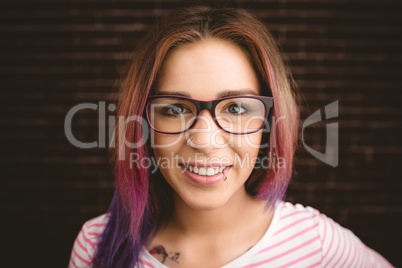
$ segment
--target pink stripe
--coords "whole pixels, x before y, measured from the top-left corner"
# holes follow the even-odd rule
[[[298,232],[300,233],[294,234],[294,235],[287,238],[273,245],[261,250],[257,253],[254,255],[257,255],[264,252],[272,249],[278,246],[303,234],[318,226],[318,223],[310,227],[305,229],[305,230]]]
[[[88,256],[90,261],[94,260],[93,259],[93,255],[92,257],[87,250],[87,248],[83,246],[79,240],[78,238],[77,241],[81,248],[83,248],[85,252],[86,252]]]
[[[289,224],[291,225],[286,226],[283,228],[274,233],[274,236],[293,226],[298,224],[299,223],[309,219],[315,218],[318,215],[312,215],[314,216],[307,217],[294,222],[295,223]]]
[[[339,248],[340,242],[340,237],[338,237],[338,240],[337,246],[335,252],[327,263],[327,265],[330,263],[337,253]],[[338,229],[335,229],[333,233],[333,238],[334,238],[336,234],[338,236]],[[334,223],[331,222],[332,228],[334,224]],[[331,246],[332,248],[332,244],[331,242]]]
[[[155,268],[152,264],[144,260],[140,259],[139,262],[141,262],[143,264],[152,268]]]
[[[321,221],[323,221],[324,228],[323,235],[322,240],[321,238],[321,243],[322,247],[324,247],[324,243],[326,236],[326,232],[327,222],[325,221],[324,220],[323,216],[321,216]],[[321,265],[322,267],[322,262],[324,259],[324,257],[322,257],[321,260]]]
[[[291,213],[284,216],[280,217],[280,221],[281,220],[288,217],[292,216],[296,214],[309,212],[311,211],[297,211],[292,213]]]
[[[101,234],[102,233],[92,232],[87,232],[88,235],[95,236],[100,236]]]
[[[77,253],[73,247],[73,252],[76,257],[81,261],[86,264],[88,264],[91,262],[87,260],[86,260]]]
[[[361,251],[358,244],[357,246],[356,246],[356,247],[358,251],[358,261],[356,265],[356,267],[362,267],[361,264],[362,261],[364,261],[363,257],[365,256],[362,256]],[[357,245],[357,242],[356,243]]]
[[[70,261],[74,267],[78,267],[74,261],[72,257],[71,256]]]
[[[83,237],[86,242],[93,248],[95,249],[98,244],[96,243],[91,242],[85,235],[83,231],[82,233]]]
[[[353,265],[356,260],[356,254],[357,250],[355,246],[354,247],[354,242],[355,241],[351,240],[351,249],[352,249],[354,253],[353,254],[352,262],[350,263],[348,267],[353,267],[352,265],[352,263]]]
[[[88,228],[97,227],[103,227],[107,225],[105,224],[91,224],[85,227],[88,229]]]
[[[344,233],[342,232],[340,232],[339,239],[338,247],[339,249],[339,247],[341,243],[342,240],[343,242],[343,246],[342,246],[343,248],[339,258],[337,260],[333,266],[334,266],[335,268],[338,263],[342,258],[343,255],[344,257],[344,253],[346,246],[346,240],[344,236]],[[338,248],[337,250],[338,252]]]
[[[324,254],[323,259],[324,260],[329,252],[332,246],[334,237],[334,228],[332,224],[328,221],[328,224],[330,224],[332,230],[332,234],[331,241],[326,253]]]
[[[321,260],[307,267],[308,268],[312,268],[317,266],[321,266]]]
[[[287,251],[277,255],[273,257],[260,262],[245,266],[242,268],[249,268],[259,266],[263,264],[267,263],[274,260],[289,254],[312,243],[320,238],[318,234],[317,236],[311,239],[296,247]]]
[[[79,238],[76,239],[78,245],[82,248],[81,249],[87,253],[88,253],[87,248],[83,246],[81,242],[80,243]]]
[[[371,256],[370,255],[375,259],[376,259],[375,256],[374,256],[371,254],[370,253],[367,246],[363,244],[364,245],[362,245],[364,249],[364,253],[366,253],[363,255],[367,256]],[[367,261],[368,258],[364,259]],[[380,260],[376,260],[379,261],[380,263]]]
[[[324,231],[322,240],[322,244],[323,246],[326,236],[326,229],[327,223],[328,222],[324,221]]]
[[[345,240],[345,250],[348,245],[348,253],[345,260],[343,262],[340,267],[345,267],[346,263],[349,259],[350,253],[351,255],[350,238],[350,234],[348,233]],[[345,234],[346,236],[346,233]]]
[[[289,263],[288,263],[285,265],[279,267],[277,268],[286,267],[293,265],[302,261],[315,255],[321,251],[321,249],[318,249],[304,256]]]

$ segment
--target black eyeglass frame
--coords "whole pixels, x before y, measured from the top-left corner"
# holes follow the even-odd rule
[[[179,134],[183,133],[187,131],[193,127],[197,121],[201,111],[206,109],[210,111],[215,122],[219,128],[228,133],[238,135],[252,134],[260,130],[266,126],[267,122],[271,125],[272,114],[273,112],[274,102],[273,97],[262,96],[254,95],[238,95],[225,97],[209,101],[204,101],[183,96],[175,95],[150,95],[147,99],[145,110],[147,122],[152,129],[157,132],[167,134]],[[217,105],[221,102],[228,99],[233,99],[235,98],[248,98],[257,99],[261,101],[264,105],[265,109],[264,121],[260,128],[252,131],[243,133],[235,132],[231,132],[224,129],[219,123],[216,118],[215,111]],[[149,120],[148,109],[149,104],[152,100],[160,98],[165,98],[170,97],[180,99],[184,99],[189,101],[194,104],[197,110],[196,115],[194,121],[191,126],[186,129],[182,131],[176,132],[167,132],[161,131],[153,127]]]

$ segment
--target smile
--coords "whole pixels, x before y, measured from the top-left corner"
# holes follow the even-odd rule
[[[222,181],[226,180],[227,173],[230,172],[231,166],[224,166],[221,164],[209,164],[209,165],[194,163],[189,163],[185,165],[184,164],[180,164],[182,171],[189,180],[196,184],[201,185],[207,186],[217,184]]]
[[[217,167],[200,167],[194,166],[188,165],[190,166],[185,166],[185,168],[196,174],[206,176],[212,176],[217,174],[223,171],[226,167],[227,166]]]

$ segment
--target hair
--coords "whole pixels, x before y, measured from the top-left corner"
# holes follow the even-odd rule
[[[163,61],[169,52],[185,45],[212,38],[222,39],[230,42],[241,48],[249,59],[261,81],[263,95],[272,94],[274,101],[272,131],[276,133],[267,137],[269,145],[260,155],[279,156],[284,160],[285,166],[280,168],[274,165],[271,169],[255,168],[245,184],[247,192],[257,199],[264,200],[270,205],[283,198],[293,171],[293,157],[297,145],[299,114],[296,102],[295,85],[292,77],[281,56],[278,44],[263,24],[247,11],[241,9],[225,8],[218,9],[202,6],[178,10],[159,21],[148,33],[135,51],[125,67],[119,87],[119,96],[117,114],[121,119],[136,115],[142,118],[147,98],[152,91]],[[153,155],[149,142],[131,149],[122,138],[131,143],[137,143],[146,139],[141,121],[135,119],[133,123],[125,125],[123,131],[116,126],[114,136],[119,140],[117,148],[113,150],[111,159],[115,175],[115,193],[108,212],[108,222],[101,238],[93,263],[95,267],[131,267],[139,262],[139,255],[142,248],[153,234],[170,216],[173,210],[173,191],[159,171],[151,175],[148,167],[130,166],[129,155],[135,152],[139,160]]]

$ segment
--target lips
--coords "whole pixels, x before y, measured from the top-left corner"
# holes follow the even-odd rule
[[[207,165],[203,164],[192,163],[187,165],[181,164],[181,167],[183,172],[189,180],[198,184],[205,185],[209,185],[217,183],[225,179],[225,174],[230,170],[230,166],[220,164],[216,163]]]

